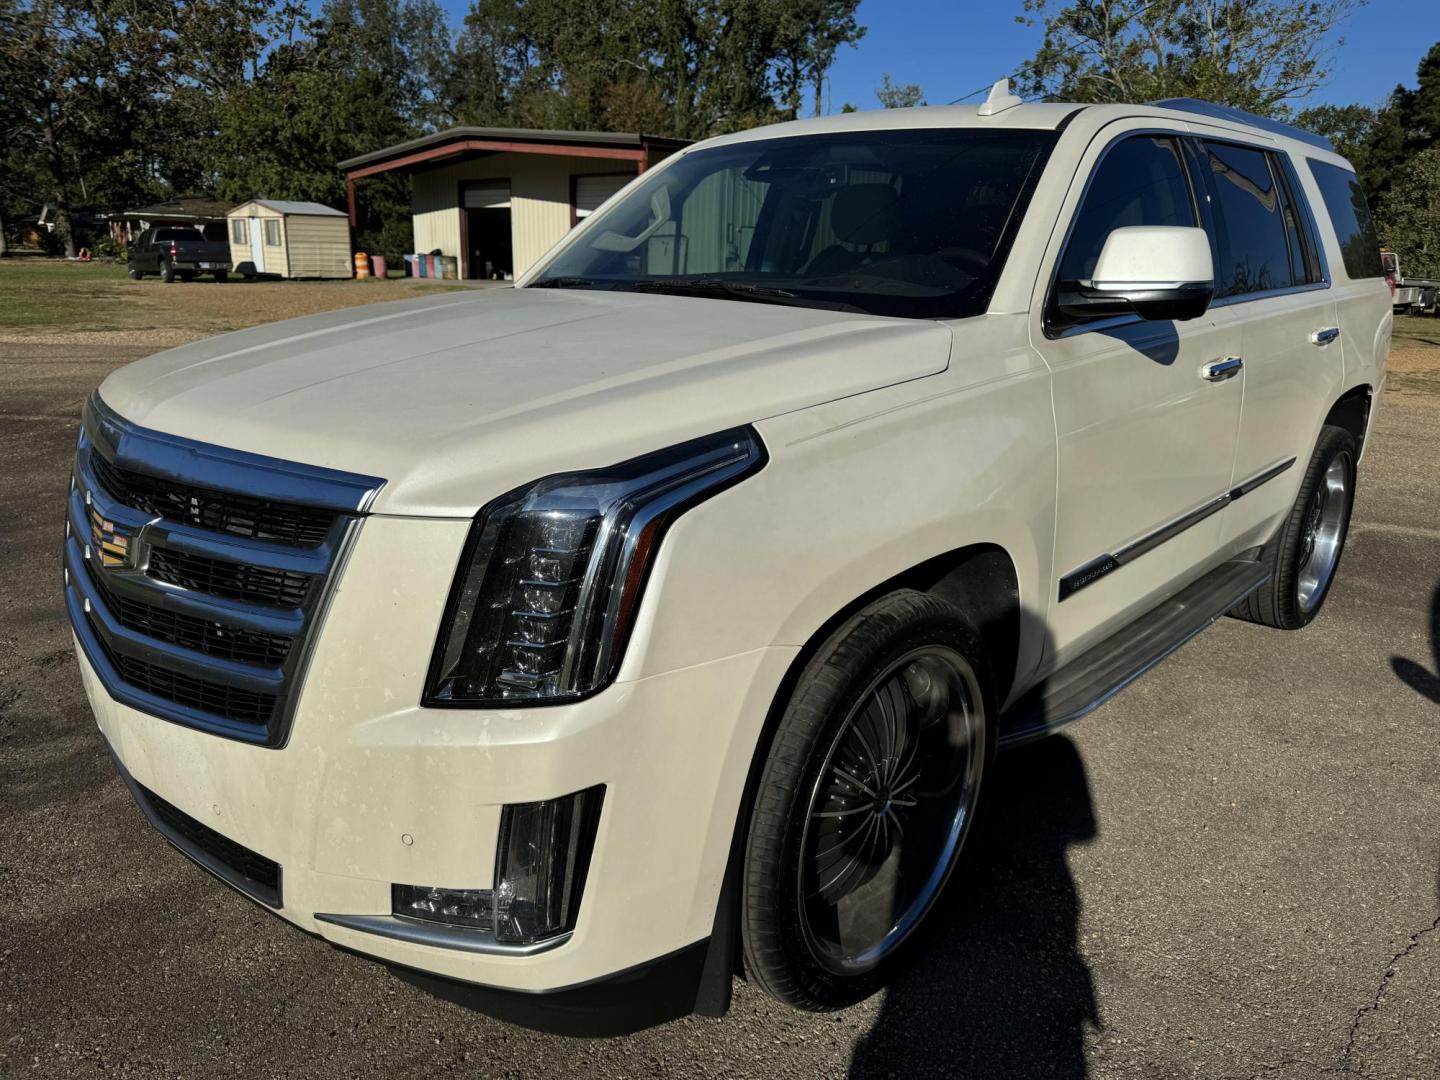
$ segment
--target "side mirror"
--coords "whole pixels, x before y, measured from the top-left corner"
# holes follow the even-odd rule
[[[1214,295],[1214,274],[1210,243],[1205,230],[1196,227],[1132,226],[1114,229],[1107,238],[1090,280],[1059,283],[1057,300],[1060,311],[1076,320],[1134,313],[1147,320],[1187,320],[1203,315]]]

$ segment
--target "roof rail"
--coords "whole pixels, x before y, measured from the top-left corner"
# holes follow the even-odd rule
[[[1276,134],[1295,139],[1331,152],[1336,152],[1333,144],[1324,137],[1282,122],[1254,114],[1232,107],[1192,98],[1173,98],[1154,101],[1150,105],[1246,124]]]

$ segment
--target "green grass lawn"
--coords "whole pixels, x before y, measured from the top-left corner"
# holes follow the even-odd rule
[[[1393,336],[1397,344],[1426,345],[1440,348],[1440,317],[1430,316],[1397,316],[1394,321]]]
[[[87,263],[28,257],[0,259],[0,328],[67,327],[77,329],[104,328],[107,314],[122,300],[114,294],[112,286],[126,278],[126,267],[121,263],[98,262]]]

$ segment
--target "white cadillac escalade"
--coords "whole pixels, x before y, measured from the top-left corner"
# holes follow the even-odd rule
[[[143,812],[180,851],[283,918],[440,992],[541,1027],[604,1031],[726,1007],[735,973],[801,1009],[834,1009],[873,993],[916,940],[962,849],[996,752],[1077,719],[1224,613],[1296,630],[1321,611],[1343,549],[1361,455],[1383,387],[1392,316],[1375,236],[1354,172],[1322,139],[1200,101],[1141,106],[1022,105],[999,85],[985,106],[851,114],[742,132],[689,147],[633,181],[507,291],[444,295],[258,327],[171,350],[113,373],[86,406],[68,508],[64,588],[85,685],[102,734]]]

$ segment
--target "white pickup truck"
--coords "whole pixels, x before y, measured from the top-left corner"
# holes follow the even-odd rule
[[[1430,313],[1440,315],[1440,280],[1425,279],[1408,276],[1403,272],[1399,255],[1393,251],[1382,250],[1381,257],[1386,279],[1391,291],[1392,305],[1396,312],[1414,315]]]
[[[88,699],[118,768],[150,822],[188,856],[282,918],[443,993],[536,1026],[617,1031],[689,1012],[722,1013],[737,972],[797,1008],[835,1009],[876,991],[918,940],[965,843],[995,753],[1079,718],[1224,613],[1294,631],[1317,617],[1333,584],[1384,376],[1393,319],[1378,247],[1353,171],[1322,139],[1193,100],[1147,106],[1022,104],[999,86],[984,106],[848,114],[727,135],[680,151],[618,193],[509,290],[437,296],[258,327],[165,352],[112,373],[86,407],[68,504],[64,587]]]

